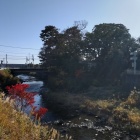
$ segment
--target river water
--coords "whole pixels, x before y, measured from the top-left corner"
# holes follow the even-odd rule
[[[36,105],[37,109],[41,107],[46,107],[44,103],[43,102],[42,97],[40,93],[40,92],[42,89],[44,85],[43,81],[40,81],[35,78],[35,77],[22,74],[20,75],[16,76],[24,81],[23,84],[28,84],[29,86],[30,87],[26,90],[29,92],[32,92],[37,93],[34,97],[35,102],[34,105],[35,107]],[[42,122],[47,122],[45,123],[58,120],[59,117],[52,111],[49,110],[45,115],[42,120],[44,121]],[[30,112],[28,111],[30,110],[26,110],[26,113]],[[46,90],[47,92],[47,89]]]
[[[81,114],[80,116],[74,117],[70,119],[64,119],[58,115],[48,108],[49,110],[42,119],[42,123],[46,123],[46,124],[51,126],[60,131],[60,133],[64,134],[68,133],[67,134],[71,135],[74,140],[140,140],[140,137],[135,135],[133,135],[127,132],[126,131],[113,129],[111,126],[103,125],[97,125],[101,120],[98,118],[93,118],[93,116],[87,115],[89,116]],[[38,107],[38,108],[42,106],[42,107],[46,107],[46,106],[43,102],[41,94],[40,95],[42,88],[45,92],[44,88],[44,84],[43,81],[40,81],[38,80],[34,77],[26,75],[20,75],[16,76],[18,77],[24,81],[23,83],[31,85],[30,86],[28,89],[29,92],[35,92],[39,94],[35,95],[35,103],[34,105]],[[47,87],[46,90],[47,92]]]

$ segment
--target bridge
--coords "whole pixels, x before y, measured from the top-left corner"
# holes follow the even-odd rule
[[[16,68],[8,68],[12,71],[11,72],[15,73],[13,72],[18,73],[23,73],[21,72],[25,73],[28,72],[26,73],[33,72],[45,72],[47,70],[40,68],[18,68],[20,69]]]
[[[18,68],[20,69],[16,68],[9,68],[11,72],[14,76],[21,74],[33,75],[41,78],[45,78],[46,77],[47,79],[47,71],[45,69],[37,68]]]

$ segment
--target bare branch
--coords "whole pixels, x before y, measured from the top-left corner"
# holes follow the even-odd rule
[[[79,30],[81,30],[85,29],[88,23],[86,20],[82,20],[80,21],[74,21],[74,26],[77,26]]]

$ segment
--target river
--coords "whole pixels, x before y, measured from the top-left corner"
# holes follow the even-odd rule
[[[74,117],[70,119],[65,119],[58,115],[48,108],[49,110],[42,119],[42,123],[46,123],[46,124],[51,126],[58,130],[63,134],[67,134],[71,135],[74,140],[136,140],[140,140],[140,137],[139,137],[135,135],[129,135],[131,134],[125,131],[113,129],[111,126],[103,125],[97,125],[99,120],[100,121],[102,121],[98,118],[93,118],[93,116],[80,114],[82,115],[75,117]],[[47,107],[43,102],[41,94],[40,94],[42,89],[47,91],[47,89],[44,85],[43,81],[40,81],[38,80],[34,77],[26,75],[21,74],[21,75],[16,76],[20,78],[25,82],[22,83],[29,84],[30,86],[28,89],[29,92],[35,92],[39,94],[35,95],[35,103],[34,105],[38,107],[38,108],[42,106],[43,107]]]

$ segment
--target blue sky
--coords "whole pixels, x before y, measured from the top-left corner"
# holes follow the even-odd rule
[[[5,60],[7,53],[7,59],[8,63],[20,63],[25,64],[26,58],[30,58],[30,62],[32,62],[32,57],[33,55],[35,60],[34,62],[35,64],[39,63],[38,54],[43,43],[39,37],[41,30],[43,30],[45,26],[49,25],[53,25],[62,30],[63,30],[73,25],[75,21],[86,20],[88,23],[86,30],[90,32],[95,25],[103,23],[120,23],[125,25],[129,29],[131,35],[136,38],[140,36],[140,20],[139,16],[140,10],[139,5],[140,7],[140,0],[0,0],[0,60]],[[32,49],[25,49],[30,48]]]

